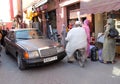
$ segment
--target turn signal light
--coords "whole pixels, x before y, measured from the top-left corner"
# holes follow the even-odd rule
[[[29,59],[29,54],[26,52],[24,52],[24,57],[25,59]]]

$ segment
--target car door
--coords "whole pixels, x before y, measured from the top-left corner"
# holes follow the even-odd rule
[[[4,40],[5,42],[5,49],[9,52],[11,53],[11,38],[10,40],[11,35],[11,31],[10,30],[7,36],[6,35]]]
[[[14,31],[11,31],[8,36],[8,40],[7,41],[9,42],[5,42],[8,44],[6,45],[9,50],[8,50],[14,57],[16,54],[16,48],[15,47],[16,43],[15,39],[15,35]]]

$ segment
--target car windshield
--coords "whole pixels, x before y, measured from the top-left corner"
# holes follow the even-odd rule
[[[20,31],[16,31],[16,40],[23,40],[34,39],[38,39],[43,37],[41,31],[39,30],[18,30]]]

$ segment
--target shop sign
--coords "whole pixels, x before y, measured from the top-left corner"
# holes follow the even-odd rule
[[[48,0],[40,0],[36,5],[35,3],[35,7],[38,7],[48,2]]]
[[[70,10],[70,14],[69,19],[74,19],[78,18],[79,20],[80,15],[79,17],[80,9],[75,9],[77,10]]]

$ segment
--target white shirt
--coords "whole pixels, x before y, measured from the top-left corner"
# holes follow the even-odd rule
[[[75,27],[71,29],[68,33],[66,38],[64,39],[69,42],[67,43],[66,48],[66,52],[68,56],[72,56],[76,49],[85,48],[87,47],[87,35],[84,28],[80,27],[75,28]]]

